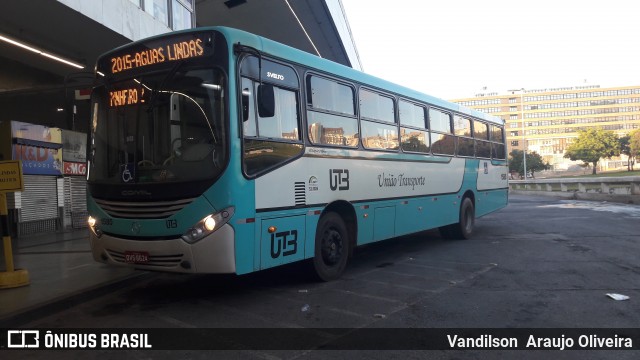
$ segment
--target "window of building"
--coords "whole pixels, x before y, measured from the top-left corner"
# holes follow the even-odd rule
[[[172,30],[179,30],[188,29],[193,27],[192,19],[193,9],[191,3],[192,0],[172,0]]]
[[[153,16],[157,20],[174,30],[180,30],[193,28],[194,20],[193,15],[194,11],[193,0],[129,0],[140,7],[146,12]]]
[[[144,0],[144,10],[151,15],[157,20],[160,21],[167,26],[169,26],[168,9],[168,0]]]

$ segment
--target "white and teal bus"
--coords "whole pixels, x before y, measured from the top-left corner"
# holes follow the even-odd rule
[[[91,141],[88,181],[88,204],[93,256],[97,261],[143,269],[190,273],[225,273],[244,274],[298,261],[306,261],[320,280],[339,278],[354,247],[438,227],[447,238],[470,238],[476,218],[504,207],[508,202],[504,122],[497,118],[411,90],[253,34],[225,27],[193,29],[149,38],[112,50],[99,58],[96,67],[97,84],[92,93]]]

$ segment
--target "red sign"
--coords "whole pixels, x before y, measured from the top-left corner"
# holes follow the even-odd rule
[[[75,175],[86,176],[87,172],[87,167],[86,163],[66,162],[64,162],[64,174],[67,175]]]

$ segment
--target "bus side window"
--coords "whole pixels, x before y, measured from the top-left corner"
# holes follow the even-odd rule
[[[321,145],[351,147],[357,147],[359,143],[358,126],[355,109],[355,97],[354,88],[350,85],[314,75],[307,75],[307,112],[308,134],[310,142],[315,145]]]
[[[471,121],[458,115],[453,115],[454,132],[457,137],[457,156],[466,156],[473,157],[475,154],[474,141],[472,138],[472,134]]]
[[[242,89],[243,123],[243,132],[244,136],[257,136],[257,132],[255,118],[255,107],[254,90],[253,81],[246,78],[242,78]]]
[[[455,138],[452,134],[451,121],[451,117],[449,114],[433,108],[429,108],[429,128],[431,131],[430,135],[431,139],[431,149],[433,154],[450,155],[454,155],[456,146],[455,142]]]
[[[409,152],[429,153],[430,147],[428,133],[426,130],[426,112],[424,107],[403,100],[399,100],[399,105],[400,135],[402,150]]]
[[[364,147],[368,149],[385,150],[397,150],[399,147],[398,134],[398,130],[395,124],[395,102],[393,98],[371,91],[360,88],[359,98],[361,125],[361,136]]]
[[[504,160],[506,156],[505,155],[505,151],[503,131],[504,131],[501,126],[491,125],[491,136],[492,158],[500,160]]]
[[[489,136],[490,134],[489,129],[489,125],[480,121],[474,120],[473,123],[473,132],[475,140],[476,152],[476,156],[480,158],[491,158],[491,144],[489,141]]]
[[[257,94],[260,85],[251,79],[243,78],[241,91],[243,112],[243,128],[244,143],[243,164],[244,172],[249,176],[255,176],[275,167],[300,154],[303,148],[300,142],[298,104],[298,97],[297,92],[275,86],[269,85],[273,90],[273,107],[271,112],[259,114]]]
[[[273,94],[274,100],[273,107],[273,115],[259,112],[257,124],[258,136],[265,138],[292,140],[295,141],[300,139],[298,127],[298,109],[296,92],[276,87],[273,87]],[[256,85],[256,93],[260,85]]]

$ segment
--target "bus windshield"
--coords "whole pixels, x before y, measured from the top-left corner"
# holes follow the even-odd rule
[[[225,78],[223,72],[217,69],[188,68],[183,61],[168,71],[139,76],[114,83],[108,83],[95,89],[92,96],[92,149],[90,155],[89,183],[116,185],[176,183],[209,180],[213,181],[225,167],[226,154],[224,90]]]

